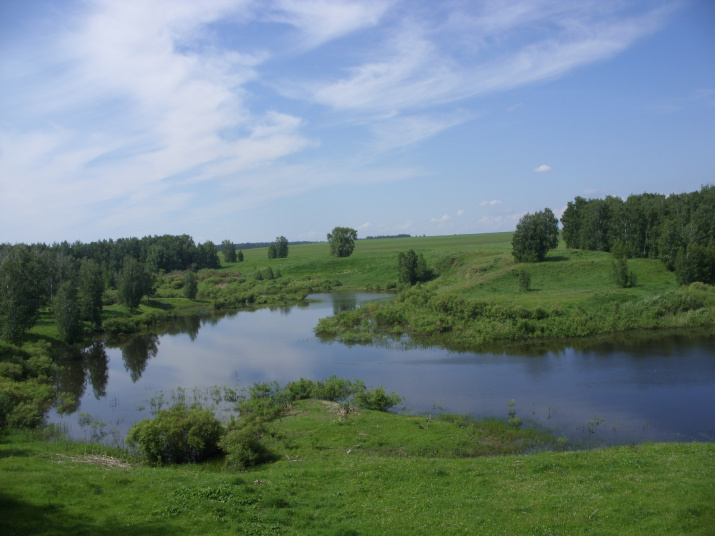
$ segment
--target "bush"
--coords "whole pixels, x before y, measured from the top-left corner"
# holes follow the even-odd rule
[[[252,424],[231,430],[219,441],[219,446],[225,454],[225,461],[226,467],[240,470],[267,462],[271,460],[275,457],[260,441],[264,433],[261,427]]]
[[[0,429],[5,427],[16,428],[33,428],[43,423],[45,414],[53,403],[55,396],[55,392],[53,376],[56,367],[49,355],[49,345],[41,343],[31,346],[24,350],[10,344],[0,343]]]
[[[528,292],[530,289],[531,277],[528,271],[522,269],[518,273],[519,291],[524,292]]]
[[[360,389],[362,385],[361,381],[355,385],[349,380],[345,378],[340,378],[334,375],[325,380],[325,382],[318,382],[314,391],[314,397],[320,399],[334,401],[346,400],[353,392],[356,388]]]
[[[156,464],[198,462],[217,456],[220,452],[218,443],[224,432],[223,427],[210,411],[201,409],[196,407],[189,409],[181,405],[176,405],[167,410],[160,410],[155,419],[145,419],[135,424],[128,433],[127,442],[130,446],[139,447],[145,454],[149,462]]]
[[[374,389],[363,391],[355,394],[354,401],[357,406],[364,409],[383,411],[387,411],[391,408],[399,404],[403,401],[403,397],[394,392],[387,394],[384,387],[380,386]]]

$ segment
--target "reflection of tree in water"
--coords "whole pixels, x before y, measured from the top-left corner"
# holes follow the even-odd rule
[[[332,294],[332,302],[334,314],[344,311],[354,310],[357,306],[358,301],[356,296],[353,294],[346,293],[342,294]]]
[[[196,340],[201,324],[201,320],[199,316],[189,316],[187,317],[181,317],[174,319],[162,333],[173,335],[187,333],[192,341]]]
[[[109,378],[108,367],[108,356],[102,343],[94,343],[91,347],[87,348],[82,351],[83,357],[83,363],[93,389],[94,394],[97,399],[106,396],[106,386]]]
[[[138,335],[131,338],[127,344],[121,347],[122,356],[125,368],[130,374],[132,381],[135,382],[140,378],[146,367],[148,359],[155,357],[158,352],[159,339],[158,335],[152,334]]]
[[[58,395],[58,413],[75,413],[79,408],[81,399],[84,395],[88,378],[96,398],[106,396],[106,387],[108,380],[108,358],[103,344],[97,343],[86,349],[72,348],[58,363],[59,367],[56,376],[56,384]]]
[[[58,367],[55,378],[59,401],[58,412],[70,414],[75,412],[79,408],[80,400],[85,393],[86,378],[83,363],[83,357],[80,349],[72,349],[69,353],[62,358],[58,363]]]

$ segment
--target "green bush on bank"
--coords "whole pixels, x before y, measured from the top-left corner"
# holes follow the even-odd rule
[[[224,428],[211,412],[198,407],[188,408],[182,405],[176,405],[167,410],[159,410],[154,419],[145,419],[135,424],[128,433],[127,442],[131,447],[139,447],[151,464],[178,464],[192,462],[199,462],[213,458],[220,454],[218,443],[224,432]]]
[[[55,390],[53,377],[56,367],[49,354],[49,345],[41,343],[29,345],[22,349],[0,341],[0,429],[7,427],[14,428],[33,428],[43,423],[45,414],[55,399]]]

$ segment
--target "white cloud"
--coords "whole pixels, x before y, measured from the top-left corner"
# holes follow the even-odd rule
[[[490,201],[486,200],[481,202],[480,201],[480,206],[492,206],[501,204],[503,202],[500,200],[492,200]]]
[[[359,226],[359,228],[364,229],[366,229],[370,227],[371,226],[370,222],[366,222]]]
[[[460,208],[457,212],[457,216],[459,217],[462,216],[465,212],[465,210],[461,209]]]
[[[639,38],[656,30],[670,8],[655,9],[639,16],[623,15],[616,3],[604,7],[603,2],[549,3],[523,1],[514,3],[470,4],[452,9],[447,21],[441,20],[439,10],[427,11],[423,18],[408,17],[391,28],[390,37],[367,52],[365,59],[347,70],[347,75],[336,80],[331,78],[321,83],[310,82],[305,85],[305,97],[337,109],[354,110],[376,114],[391,113],[469,98],[477,95],[508,89],[559,76],[574,68],[610,57],[623,50]],[[439,45],[447,34],[450,43],[458,43],[451,48]]]
[[[554,169],[551,166],[544,164],[541,165],[533,169],[534,172],[539,173],[550,172]]]
[[[342,37],[363,28],[376,25],[390,6],[390,2],[383,0],[379,1],[341,2],[330,0],[303,0],[297,1],[279,0],[273,3],[273,9],[263,16],[268,20],[290,24],[302,32],[303,48],[311,48],[319,46],[331,40]]]
[[[523,106],[523,103],[519,102],[521,103],[518,103],[508,107],[507,110],[509,112],[513,112],[517,110]]]
[[[433,223],[442,223],[450,220],[451,218],[449,215],[445,214],[440,218],[432,218],[430,221]]]
[[[375,138],[374,146],[380,151],[385,151],[406,146],[434,136],[443,131],[456,125],[472,119],[474,115],[461,113],[442,117],[425,115],[417,116],[394,117],[375,122],[370,128]]]

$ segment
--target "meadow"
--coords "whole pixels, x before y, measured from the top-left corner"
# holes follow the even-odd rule
[[[715,522],[715,448],[712,443],[671,443],[625,446],[583,451],[543,452],[545,436],[517,431],[499,422],[471,422],[456,416],[415,417],[363,410],[346,414],[338,404],[306,399],[295,403],[288,414],[269,424],[265,442],[273,454],[272,461],[244,472],[227,471],[220,462],[151,468],[126,452],[96,445],[71,443],[59,438],[40,440],[52,430],[7,434],[0,445],[0,511],[4,534],[143,535],[186,534],[294,534],[339,535],[414,534],[572,534],[629,535],[710,534]]]

